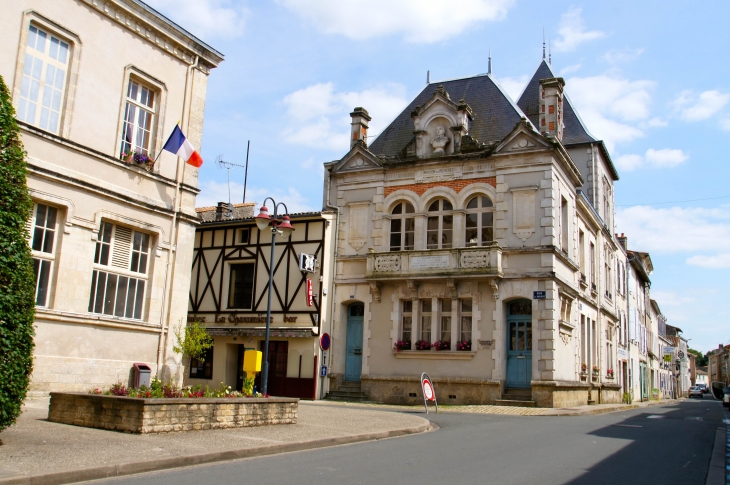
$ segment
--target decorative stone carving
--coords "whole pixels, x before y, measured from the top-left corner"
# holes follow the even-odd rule
[[[496,280],[493,279],[489,281],[490,286],[492,290],[492,296],[493,300],[498,300],[499,298],[499,289],[498,284]]]
[[[398,255],[385,255],[381,256],[376,256],[374,264],[374,271],[379,272],[395,272],[400,270],[401,266],[401,257]]]
[[[373,297],[373,301],[378,303],[381,302],[381,297],[380,288],[377,282],[371,282],[370,285],[370,292]]]
[[[457,290],[455,286],[455,280],[453,279],[447,279],[446,281],[447,291],[451,299],[456,299],[457,297]]]
[[[436,134],[432,140],[431,144],[433,148],[433,156],[443,156],[445,153],[445,149],[446,145],[451,141],[445,134],[445,129],[441,126],[436,127]]]
[[[491,266],[490,259],[490,255],[489,251],[471,251],[469,252],[463,252],[461,255],[461,259],[460,263],[461,267],[466,269],[477,268],[487,268]]]
[[[349,236],[348,241],[351,247],[358,251],[366,244],[367,240],[368,216],[368,212],[370,202],[349,203]]]
[[[512,189],[513,215],[513,233],[524,242],[535,232],[536,218],[536,208],[535,203],[537,187],[528,187],[526,188]]]
[[[418,295],[418,284],[413,280],[408,280],[407,282],[407,286],[410,291],[411,295],[411,299],[414,301],[418,300],[419,296]]]
[[[570,342],[571,338],[571,335],[566,333],[561,332],[560,335],[561,338],[564,344],[566,345]]]
[[[510,150],[521,150],[535,147],[535,144],[530,142],[527,138],[522,137],[515,141],[510,148]]]

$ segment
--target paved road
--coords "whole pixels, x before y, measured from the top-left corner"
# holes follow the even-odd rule
[[[730,417],[718,402],[707,398],[607,415],[574,417],[525,417],[455,414],[428,415],[441,428],[437,431],[415,436],[260,458],[249,459],[108,480],[107,484],[181,485],[211,483],[326,485],[331,484],[528,484],[704,484],[714,442],[716,427],[725,426],[722,419]]]

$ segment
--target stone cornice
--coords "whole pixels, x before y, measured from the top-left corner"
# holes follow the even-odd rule
[[[222,54],[200,40],[184,29],[139,0],[81,0],[89,7],[126,28],[171,55],[189,64],[193,64],[196,55],[200,57],[201,62],[199,67],[207,74],[210,68],[214,68],[225,59]]]

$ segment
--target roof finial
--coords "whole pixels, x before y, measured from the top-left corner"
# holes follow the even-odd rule
[[[549,38],[548,43],[548,62],[551,66],[552,61],[551,58],[551,43]]]
[[[488,74],[491,75],[492,73],[492,65],[491,50],[491,46],[489,49],[488,68]]]
[[[546,50],[545,35],[545,31],[543,26],[543,34],[542,53],[542,59],[545,60],[546,58]]]
[[[430,82],[430,70],[427,70],[427,84],[430,84],[431,80]]]

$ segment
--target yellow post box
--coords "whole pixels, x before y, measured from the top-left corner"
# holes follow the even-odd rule
[[[254,350],[247,350],[244,352],[243,367],[243,371],[247,373],[247,377],[255,377],[257,373],[261,372],[262,356],[262,352]]]

